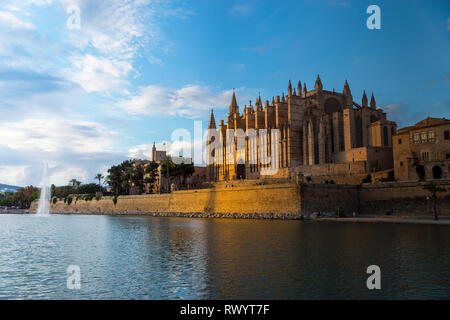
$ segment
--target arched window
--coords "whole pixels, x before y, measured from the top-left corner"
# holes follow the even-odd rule
[[[324,105],[325,112],[328,114],[331,114],[340,110],[341,109],[340,104],[338,100],[334,98],[330,98],[328,99],[327,99]]]
[[[439,166],[437,165],[432,168],[433,178],[436,179],[441,179],[442,177],[442,168]]]

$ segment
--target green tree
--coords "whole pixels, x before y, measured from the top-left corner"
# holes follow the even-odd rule
[[[170,179],[178,176],[178,171],[176,165],[172,160],[170,156],[167,156],[165,160],[162,162],[161,167],[161,175],[167,179],[166,182],[167,184],[163,187],[166,188],[169,193],[170,191]]]
[[[183,182],[181,183],[185,184],[186,183],[186,179],[191,176],[195,172],[195,168],[193,164],[193,163],[188,164],[182,163],[178,165],[177,166],[177,172],[181,178],[182,176],[183,178]]]
[[[141,164],[135,164],[133,167],[133,169],[131,175],[131,181],[133,184],[135,186],[139,188],[139,192],[142,193],[144,192],[144,185],[145,187],[144,181],[145,169],[143,165]]]
[[[109,175],[107,177],[107,182],[111,188],[112,192],[116,195],[122,194],[121,193],[122,189],[121,178],[121,172],[122,170],[121,165],[115,165],[117,166],[112,166],[108,171]]]
[[[12,207],[14,204],[13,198],[11,197],[5,196],[5,195],[1,198],[0,199],[0,206]]]
[[[152,161],[147,165],[144,172],[150,176],[146,178],[143,181],[149,185],[149,192],[152,193],[154,188],[158,173],[159,164],[154,161]]]
[[[442,192],[446,192],[447,190],[437,185],[435,181],[432,181],[432,182],[425,184],[423,188],[428,191],[429,191],[433,202],[433,210],[434,220],[438,220],[437,205],[437,193]]]
[[[70,180],[69,185],[73,187],[74,189],[78,188],[81,184],[81,182],[75,179],[71,179],[73,180]]]
[[[131,186],[132,180],[135,170],[133,165],[133,161],[127,160],[120,164],[112,167],[108,170],[107,182],[112,190],[113,194],[120,195],[129,194]]]
[[[30,206],[32,201],[33,201],[38,198],[40,192],[38,188],[33,186],[27,186],[27,187],[19,189],[15,194],[14,192],[13,200],[14,206],[16,206],[23,209],[28,209]]]
[[[78,187],[75,193],[78,194],[95,194],[98,190],[99,192],[99,185],[95,183],[91,183],[87,184],[83,184]],[[100,189],[103,193],[104,189],[102,186]]]
[[[102,185],[101,182],[104,178],[103,174],[99,173],[95,176],[96,181],[97,180],[98,180],[98,184],[101,192],[102,189]]]

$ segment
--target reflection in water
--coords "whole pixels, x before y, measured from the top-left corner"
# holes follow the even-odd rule
[[[0,299],[32,298],[93,299],[244,299],[273,298],[277,299],[386,298],[448,298],[450,294],[450,233],[448,227],[409,225],[378,224],[321,223],[292,221],[218,220],[198,219],[91,216],[56,216],[43,220],[21,215],[2,215],[0,219]],[[369,291],[366,287],[366,267],[373,264],[379,265],[382,273],[382,291]],[[81,290],[68,290],[66,286],[68,265],[79,265],[81,270]]]

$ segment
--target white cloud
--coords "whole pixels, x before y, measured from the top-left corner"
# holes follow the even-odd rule
[[[204,144],[202,141],[203,137],[196,141],[182,141],[178,140],[174,141],[164,141],[156,143],[155,146],[158,151],[167,151],[167,154],[173,157],[181,156],[187,158],[195,159],[197,161],[196,165],[202,165],[203,160],[199,161],[202,157],[201,153],[195,156],[194,157],[194,152],[204,152]],[[129,149],[127,156],[132,159],[139,159],[152,160],[152,150],[153,144],[143,144],[135,146]],[[194,150],[194,144],[196,143],[202,147],[198,150]]]
[[[232,94],[232,90],[227,90],[218,92],[214,92],[210,87],[197,85],[187,85],[179,89],[175,89],[163,86],[155,85],[150,85],[139,90],[137,94],[119,102],[119,107],[131,114],[158,115],[169,115],[174,116],[176,115],[189,118],[193,118],[203,116],[206,111],[212,108],[226,108],[230,103]]]
[[[348,8],[352,5],[347,1],[342,1],[334,0],[330,0],[329,3],[330,6],[333,7],[343,7]]]
[[[67,78],[78,84],[87,92],[104,92],[112,90],[117,91],[123,90],[122,86],[127,83],[123,78],[133,69],[131,64],[125,60],[108,59],[87,54],[82,56],[76,56],[72,57],[72,66],[71,70],[66,70]]]
[[[249,4],[239,4],[235,5],[228,10],[228,14],[235,16],[246,16],[250,15],[253,11],[253,7]]]
[[[26,172],[27,166],[14,166],[0,165],[0,175],[1,183],[19,186],[24,186],[23,183],[25,183],[26,179]]]
[[[152,144],[142,144],[136,146],[129,149],[127,156],[132,159],[139,159],[152,160]]]
[[[0,11],[0,25],[3,27],[17,29],[29,29],[27,30],[35,29],[35,27],[32,23],[24,21],[18,18],[17,16],[10,12],[6,11]]]
[[[5,182],[17,185],[36,184],[40,183],[43,161],[49,162],[53,184],[66,184],[68,179],[76,178],[89,183],[97,172],[104,173],[110,165],[123,161],[127,154],[126,139],[102,124],[111,121],[111,114],[102,114],[117,96],[127,96],[132,83],[131,77],[139,76],[134,66],[135,60],[144,58],[153,63],[163,64],[163,60],[159,55],[166,53],[167,43],[159,29],[163,18],[186,18],[194,13],[183,8],[184,4],[172,1],[148,0],[9,0],[7,4],[0,4],[0,26],[4,32],[0,32],[0,110],[4,116],[0,120],[0,166],[0,183]],[[81,29],[68,29],[64,20],[70,16],[65,12],[69,4],[77,4],[81,10]],[[53,21],[42,21],[45,16],[56,13]],[[122,129],[122,119],[118,130]],[[186,97],[190,92],[183,92]]]
[[[3,122],[0,128],[0,147],[4,152],[0,157],[2,168],[0,179],[1,183],[7,182],[16,185],[39,184],[41,177],[41,168],[44,161],[49,163],[51,178],[51,182],[59,185],[67,183],[68,179],[76,178],[84,182],[89,182],[93,180],[94,175],[107,166],[123,159],[124,155],[117,151],[114,146],[117,136],[114,131],[109,130],[97,122],[80,120],[67,120],[58,118],[48,119],[29,118],[24,120],[13,122]]]
[[[116,133],[108,130],[98,123],[90,121],[78,121],[44,118],[46,119],[27,119],[15,122],[3,122],[0,128],[0,135],[2,138],[0,141],[0,146],[5,146],[11,149],[33,152],[55,153],[69,148],[72,152],[87,153],[101,151],[109,151],[112,147],[112,138]]]

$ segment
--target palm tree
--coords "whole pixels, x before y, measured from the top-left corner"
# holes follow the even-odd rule
[[[104,178],[104,176],[100,173],[98,173],[95,177],[94,179],[98,180],[98,182],[100,190],[101,190],[102,187],[101,182]]]
[[[437,185],[435,181],[433,181],[423,186],[424,189],[430,192],[432,200],[433,200],[433,208],[434,220],[438,220],[438,215],[436,206],[437,200],[437,193],[439,192],[443,192],[448,191],[444,188],[442,188]]]
[[[81,184],[81,182],[75,179],[71,179],[73,180],[70,180],[69,185],[70,185],[74,188],[78,188]]]

